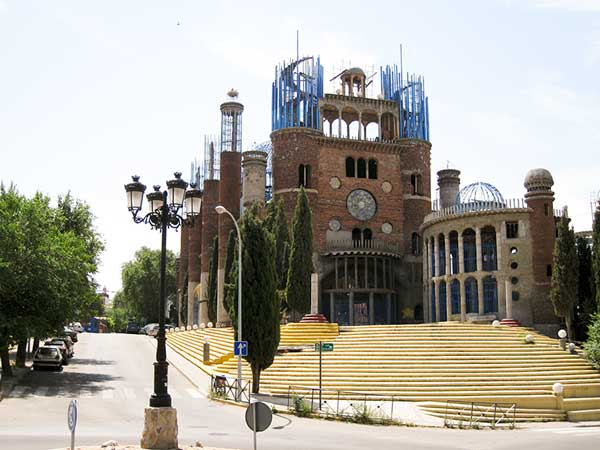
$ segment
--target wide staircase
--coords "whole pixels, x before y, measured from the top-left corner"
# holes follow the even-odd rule
[[[435,324],[341,327],[338,336],[335,324],[292,324],[282,327],[281,353],[277,355],[272,366],[261,374],[261,391],[283,396],[288,395],[289,386],[319,387],[319,355],[311,344],[320,341],[333,342],[334,350],[322,354],[324,396],[333,396],[340,390],[346,399],[354,392],[358,398],[367,393],[374,399],[393,398],[397,400],[417,402],[423,411],[438,417],[454,417],[466,408],[464,402],[517,404],[515,421],[549,420],[600,420],[600,372],[594,369],[578,354],[574,355],[560,349],[557,340],[546,337],[527,328],[456,323]],[[168,343],[189,358],[203,342],[202,334],[227,333],[227,329],[169,333]],[[220,358],[216,352],[210,368],[222,373],[235,374],[236,364],[233,358]],[[564,396],[554,396],[551,386],[558,382],[564,385]],[[524,337],[533,334],[536,343],[526,345]],[[250,377],[249,365],[244,364],[244,377]]]

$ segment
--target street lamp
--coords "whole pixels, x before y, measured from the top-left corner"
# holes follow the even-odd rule
[[[143,198],[146,186],[139,182],[139,176],[132,176],[133,182],[125,185],[128,209],[132,214],[134,222],[150,224],[151,228],[160,230],[162,234],[162,240],[160,266],[159,329],[156,337],[157,341],[156,361],[154,365],[154,392],[151,396],[149,403],[151,407],[171,407],[171,398],[167,390],[168,372],[168,363],[166,359],[165,316],[166,286],[166,252],[167,228],[177,229],[185,224],[191,226],[201,207],[202,193],[192,184],[190,189],[186,190],[188,183],[181,179],[181,173],[176,171],[174,179],[166,182],[168,190],[160,192],[160,185],[154,185],[154,191],[146,195],[149,206],[149,212],[142,217],[138,215],[142,208]],[[185,217],[179,214],[179,209],[185,209]]]
[[[237,316],[238,326],[237,325],[238,332],[238,339],[239,341],[243,340],[242,335],[242,242],[240,230],[236,220],[232,214],[222,205],[219,205],[214,208],[218,214],[227,214],[231,219],[236,229],[238,238],[238,312]],[[238,387],[237,392],[237,401],[241,400],[240,399],[242,388],[242,360],[241,351],[239,351],[237,358],[237,383]]]

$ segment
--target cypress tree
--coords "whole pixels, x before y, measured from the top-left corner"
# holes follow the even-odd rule
[[[570,220],[567,216],[566,206],[563,210],[563,214],[558,224],[558,235],[555,242],[555,246],[553,254],[553,268],[551,281],[550,296],[554,309],[556,315],[564,318],[566,325],[569,339],[574,339],[572,326],[573,314],[573,310],[577,301],[578,275],[578,262],[575,244],[575,235],[573,229],[569,227]]]
[[[592,236],[592,262],[593,280],[595,287],[595,307],[596,311],[600,312],[600,201],[595,212],[594,217]]]
[[[576,248],[578,260],[579,273],[578,282],[577,303],[574,312],[574,318],[575,338],[579,341],[585,341],[587,336],[587,330],[592,316],[595,311],[594,284],[592,269],[592,252],[589,243],[585,238],[580,236],[576,238]]]
[[[275,262],[276,260],[277,283],[277,290],[285,290],[287,281],[287,274],[289,266],[289,231],[287,221],[284,212],[284,203],[282,198],[277,204],[276,209],[272,232],[275,239],[276,251]]]
[[[279,308],[276,292],[275,245],[273,237],[252,209],[247,209],[243,216],[241,233],[243,242],[242,255],[242,301],[243,323],[242,337],[237,337],[237,319],[238,262],[237,254],[233,261],[230,276],[232,283],[229,309],[237,340],[248,340],[248,356],[244,358],[249,362],[252,370],[252,393],[258,393],[260,385],[260,373],[272,364],[279,342],[280,333],[279,322]]]
[[[289,267],[287,276],[286,293],[287,304],[294,315],[300,317],[310,311],[311,291],[311,275],[313,271],[312,256],[312,218],[307,196],[302,186],[298,195],[292,223],[292,238],[289,261]]]
[[[209,321],[215,324],[217,317],[217,280],[218,258],[218,236],[214,236],[211,256],[209,262],[209,273],[207,283],[208,285],[206,291],[206,300],[208,307],[208,313]]]
[[[273,197],[266,205],[266,212],[263,224],[264,227],[271,232],[274,233],[278,202]]]
[[[230,309],[231,294],[230,292],[232,288],[233,283],[233,279],[231,277],[231,273],[234,257],[237,257],[236,248],[237,238],[237,234],[235,229],[231,229],[228,238],[227,246],[227,250],[225,264],[225,273],[224,288],[225,292],[224,299],[224,306],[227,311],[231,310]]]

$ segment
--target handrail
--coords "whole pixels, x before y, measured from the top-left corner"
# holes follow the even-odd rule
[[[455,421],[460,428],[467,422],[470,428],[476,427],[484,423],[489,423],[491,428],[493,429],[500,425],[504,420],[509,421],[508,426],[513,430],[515,426],[517,405],[514,403],[492,403],[476,402],[454,401],[447,400],[444,418],[444,426],[451,427]],[[458,414],[450,414],[448,410],[450,405],[455,405],[459,406],[463,405],[462,409],[459,409]],[[458,418],[451,419],[450,416],[458,415]],[[489,416],[493,410],[491,421]]]
[[[359,240],[347,239],[341,240],[326,241],[326,251],[349,251],[353,250],[362,251],[380,251],[398,254],[400,250],[400,247],[398,243],[393,243],[385,241],[373,239],[363,239]]]

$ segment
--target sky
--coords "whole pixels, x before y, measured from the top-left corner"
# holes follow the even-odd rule
[[[276,64],[296,56],[296,30],[301,55],[320,55],[327,81],[337,70],[357,65],[377,71],[380,65],[399,64],[402,44],[404,70],[423,75],[429,99],[433,182],[437,170],[448,167],[460,169],[462,186],[481,180],[495,185],[506,198],[523,198],[523,179],[529,168],[544,167],[554,175],[555,209],[567,205],[576,231],[591,229],[591,198],[600,193],[600,0],[462,0],[380,1],[374,4],[362,1],[166,1],[0,0],[0,182],[15,183],[22,194],[30,195],[39,190],[55,199],[67,192],[89,204],[96,218],[96,227],[107,245],[96,280],[112,294],[120,288],[121,264],[132,259],[141,245],[160,249],[160,234],[146,226],[134,224],[126,208],[123,185],[136,173],[147,186],[171,180],[174,170],[189,174],[191,161],[203,154],[204,135],[220,132],[220,107],[229,89],[236,88],[244,105],[243,149],[270,139],[271,89]],[[169,249],[179,251],[179,233],[169,232]],[[335,92],[328,82],[325,91]]]

